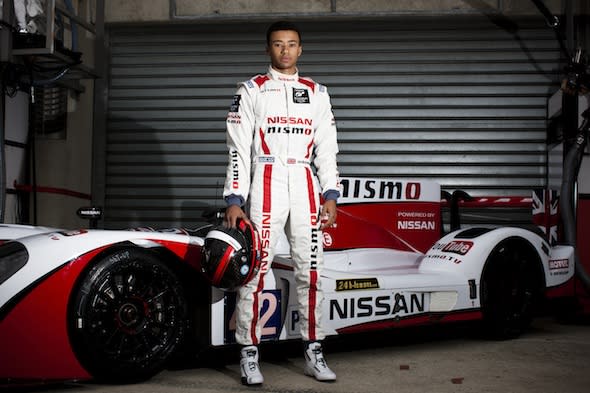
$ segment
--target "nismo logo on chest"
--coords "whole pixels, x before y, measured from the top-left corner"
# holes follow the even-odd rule
[[[312,119],[295,117],[281,116],[269,116],[266,120],[267,123],[266,134],[276,134],[280,133],[287,134],[294,134],[311,135],[312,131]]]

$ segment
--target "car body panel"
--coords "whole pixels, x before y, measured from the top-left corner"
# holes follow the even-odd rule
[[[435,183],[424,180],[373,179],[345,178],[346,187],[340,204],[337,227],[325,231],[323,239],[325,258],[321,281],[325,298],[323,304],[323,329],[327,335],[360,332],[386,328],[481,319],[482,309],[480,289],[482,274],[491,253],[505,240],[516,238],[531,245],[542,268],[546,293],[556,296],[570,296],[574,273],[573,248],[565,246],[550,247],[539,235],[523,229],[507,227],[458,230],[440,237],[440,188]],[[68,328],[72,323],[70,304],[83,274],[88,271],[99,257],[116,249],[137,248],[161,251],[175,260],[175,266],[183,266],[196,273],[200,272],[200,254],[208,226],[197,230],[175,229],[158,231],[148,230],[96,230],[84,229],[69,231],[46,228],[10,226],[0,226],[0,239],[13,238],[27,250],[28,262],[12,274],[1,267],[12,262],[6,252],[17,243],[0,245],[0,273],[5,276],[0,282],[0,343],[3,358],[12,360],[0,365],[0,381],[70,379],[87,379],[93,377],[81,364],[73,348]],[[299,321],[293,269],[287,242],[284,236],[279,242],[277,254],[265,279],[260,320],[263,340],[286,340],[299,338]],[[235,294],[208,286],[207,313],[208,344],[214,346],[234,344],[235,316]]]

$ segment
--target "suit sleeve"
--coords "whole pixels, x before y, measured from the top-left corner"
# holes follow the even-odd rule
[[[314,165],[317,170],[317,174],[324,196],[328,191],[332,196],[334,193],[329,191],[335,191],[339,194],[339,175],[337,165],[337,155],[338,151],[337,136],[337,130],[330,100],[330,97],[325,86],[321,85],[317,85],[318,91],[316,98],[318,101],[318,111],[317,113],[318,125],[315,131],[315,150]]]
[[[241,84],[233,98],[226,122],[226,142],[228,150],[228,163],[223,195],[227,202],[230,203],[240,200],[240,204],[244,204],[248,197],[250,186],[251,156],[251,152],[255,119],[252,94],[253,96],[254,88],[248,88],[245,84]]]

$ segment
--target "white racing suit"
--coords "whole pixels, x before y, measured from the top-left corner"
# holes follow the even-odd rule
[[[227,118],[227,143],[229,150],[229,161],[223,196],[229,204],[243,204],[247,200],[249,217],[259,232],[261,240],[261,272],[238,291],[236,327],[236,341],[243,345],[257,345],[260,340],[261,327],[258,323],[260,309],[259,294],[264,286],[264,275],[270,268],[278,238],[285,231],[289,239],[295,270],[302,340],[309,341],[324,339],[320,324],[323,295],[320,283],[320,274],[323,264],[322,236],[320,230],[320,192],[328,199],[336,199],[339,195],[339,184],[336,157],[338,150],[335,124],[327,88],[299,75],[284,75],[269,67],[267,75],[259,75],[239,85]],[[316,177],[311,166],[315,167]]]

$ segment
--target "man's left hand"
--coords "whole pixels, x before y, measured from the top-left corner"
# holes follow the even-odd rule
[[[328,200],[324,202],[321,213],[321,229],[330,228],[334,226],[336,222],[337,212],[337,205],[335,200]]]

